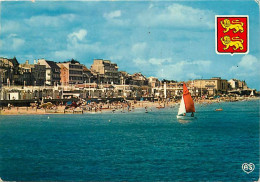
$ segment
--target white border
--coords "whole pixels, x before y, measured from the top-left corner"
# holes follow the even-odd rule
[[[215,50],[216,54],[224,55],[228,55],[229,54],[233,56],[235,54],[248,54],[249,52],[249,16],[247,15],[215,15]],[[247,52],[242,52],[244,53],[238,52],[232,52],[234,53],[226,52],[221,52],[221,53],[217,51],[217,18],[219,17],[246,17],[247,19]]]

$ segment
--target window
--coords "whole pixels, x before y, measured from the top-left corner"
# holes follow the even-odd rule
[[[84,73],[81,71],[70,70],[69,73],[71,74],[75,74],[82,75]]]
[[[69,67],[70,68],[78,69],[82,69],[83,67],[80,65],[74,65],[70,64]]]

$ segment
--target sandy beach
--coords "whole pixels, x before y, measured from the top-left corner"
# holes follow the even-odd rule
[[[130,112],[138,108],[156,108],[160,109],[166,107],[168,107],[177,103],[173,102],[169,102],[165,103],[159,102],[139,101],[135,103],[133,102],[128,102],[128,104],[124,103],[116,103],[110,104],[98,103],[100,104],[93,103],[89,105],[85,105],[77,107],[66,108],[66,106],[60,106],[60,105],[50,109],[39,108],[33,107],[9,107],[11,108],[5,107],[0,110],[0,115],[34,115],[55,114],[76,114],[91,113],[112,112],[119,111],[126,112],[124,111]]]
[[[173,107],[179,104],[180,100],[176,101],[162,102],[155,101],[157,102],[143,101],[129,101],[121,103],[108,103],[110,104],[102,103],[93,103],[86,105],[82,105],[78,107],[67,107],[63,105],[55,106],[51,108],[47,108],[25,107],[5,107],[2,109],[0,109],[0,115],[34,115],[57,114],[78,114],[91,113],[114,112],[128,112],[135,111],[133,110],[140,108],[147,109],[153,108],[157,109],[161,109],[169,107]],[[207,99],[195,100],[195,104],[209,104],[223,102],[228,102],[243,101],[260,99],[259,97],[248,97],[246,98],[243,97],[239,98],[235,98],[229,99],[225,98],[211,99]]]

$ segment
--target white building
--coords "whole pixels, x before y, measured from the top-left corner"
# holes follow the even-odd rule
[[[38,62],[38,64],[43,65],[47,66],[46,67],[46,85],[53,85],[60,84],[60,68],[55,62],[46,60],[44,59],[39,59]]]

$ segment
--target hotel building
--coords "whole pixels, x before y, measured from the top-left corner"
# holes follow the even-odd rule
[[[94,59],[94,61],[91,67],[91,71],[92,71],[97,74],[97,82],[99,83],[103,83],[118,84],[120,81],[119,76],[118,67],[116,63],[113,63],[109,60],[98,59]]]
[[[75,84],[79,84],[83,83],[83,66],[85,66],[81,64],[77,61],[73,60],[70,61],[61,63],[58,63],[59,68],[60,66],[61,71],[60,75],[61,79],[61,83],[62,85]]]

